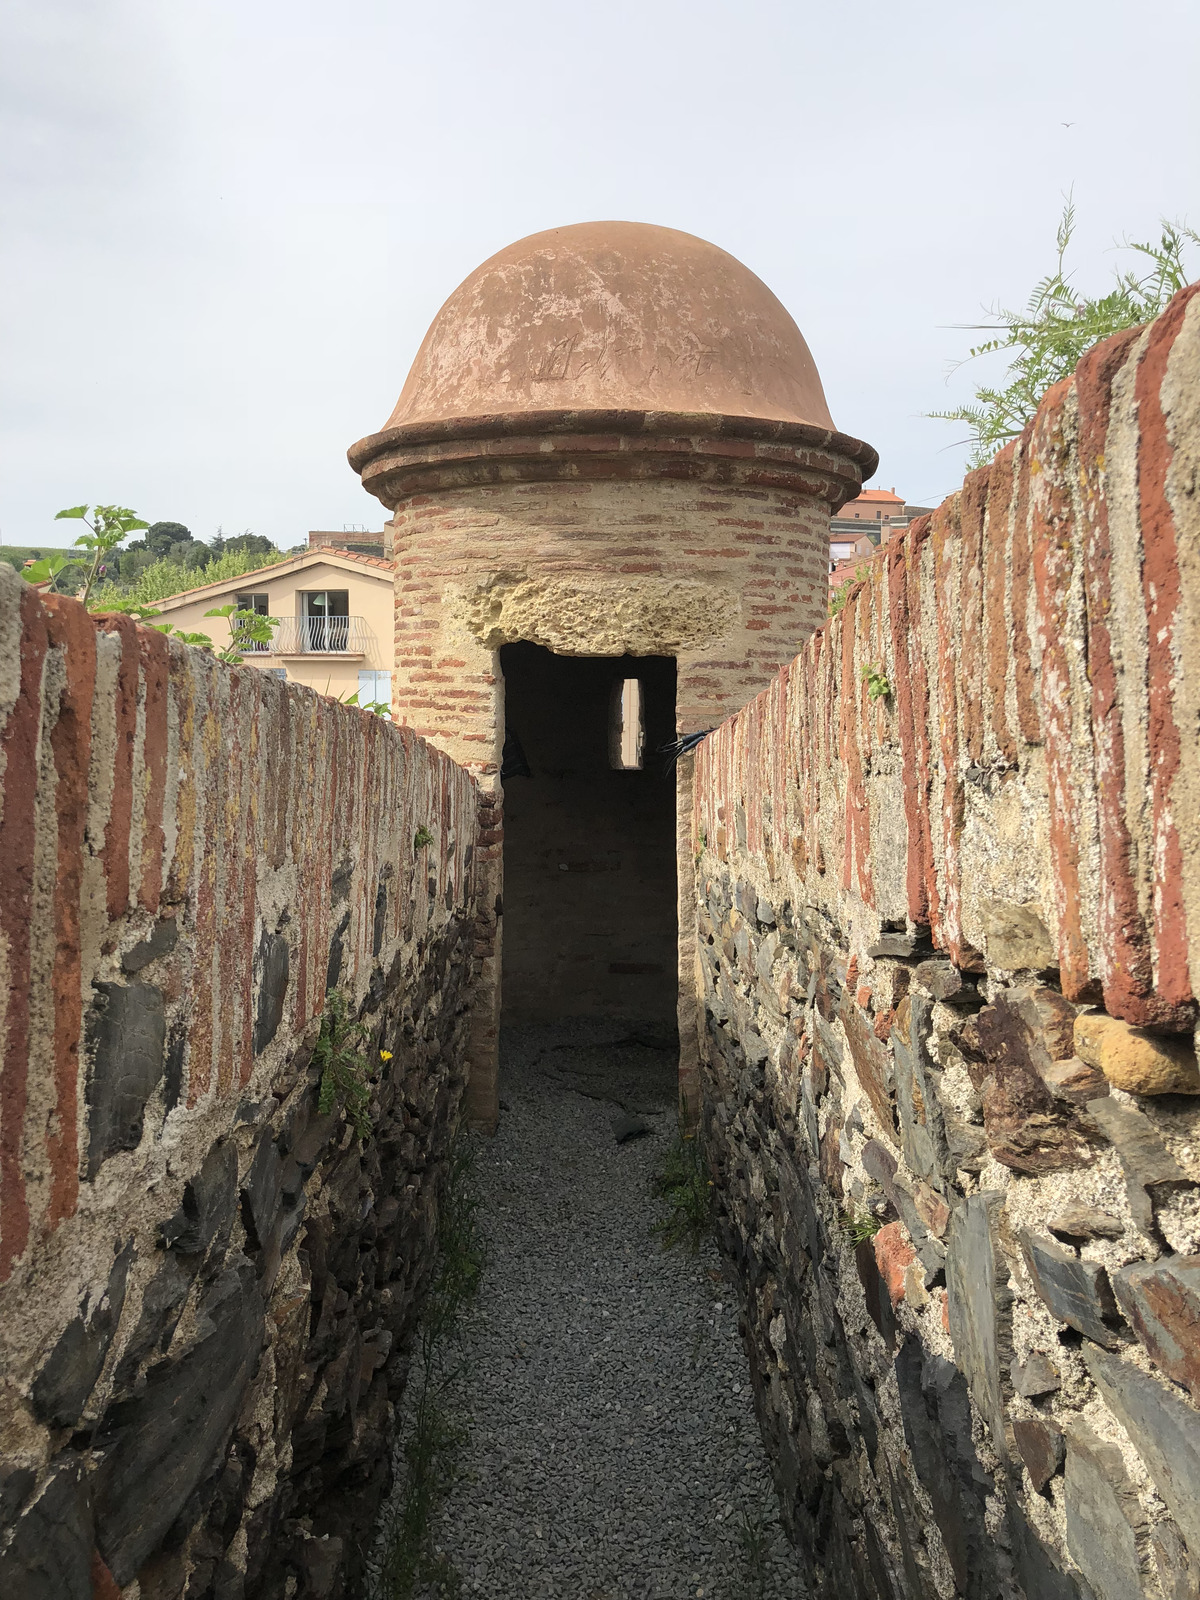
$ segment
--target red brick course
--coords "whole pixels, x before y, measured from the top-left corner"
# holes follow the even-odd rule
[[[334,925],[348,908],[339,986],[361,993],[370,975],[377,883],[388,883],[382,961],[452,909],[473,916],[478,791],[467,774],[409,730],[248,669],[231,668],[121,616],[91,617],[75,601],[39,595],[3,569],[0,580],[0,706],[3,793],[0,808],[0,934],[9,978],[0,1024],[0,1284],[17,1270],[36,1271],[36,1248],[54,1231],[94,1225],[79,1213],[82,1155],[87,1148],[85,1033],[96,983],[152,982],[164,996],[167,1026],[187,1033],[175,1139],[212,1141],[252,1083],[266,1092],[279,1060],[294,1050],[323,1008]],[[256,1057],[253,1047],[257,981],[255,955],[264,932],[288,938],[291,979],[276,1040]],[[150,935],[161,918],[175,923],[175,947],[130,981],[121,958]],[[149,1125],[133,1161],[132,1195],[144,1195],[146,1178],[166,1157]],[[350,885],[335,911],[330,885],[339,868],[350,871]],[[435,838],[417,863],[413,835],[422,826]]]
[[[793,876],[797,899],[818,904],[854,897],[880,916],[930,929],[934,944],[969,969],[985,960],[989,901],[1031,908],[1050,930],[1064,993],[1077,1001],[1099,997],[1112,1014],[1141,1025],[1183,1032],[1197,1021],[1197,974],[1189,964],[1187,906],[1200,865],[1182,850],[1177,812],[1196,731],[1183,725],[1176,697],[1181,670],[1176,625],[1182,602],[1178,527],[1166,486],[1175,444],[1165,386],[1170,363],[1200,338],[1199,285],[1184,291],[1146,332],[1123,335],[1090,353],[1074,377],[1050,391],[1030,426],[929,518],[921,518],[887,549],[841,610],[759,696],[700,746],[696,765],[694,839],[726,857],[733,851],[728,819],[743,811],[748,849],[757,838],[774,876]],[[863,694],[862,668],[884,671],[891,691],[880,701]],[[1119,469],[1137,494],[1114,503],[1113,473]],[[1113,558],[1118,537],[1126,542],[1125,568],[1140,574],[1132,584]],[[1131,756],[1129,729],[1141,730]]]

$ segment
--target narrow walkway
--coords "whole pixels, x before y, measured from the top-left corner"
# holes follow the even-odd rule
[[[476,1171],[490,1256],[468,1339],[469,1368],[460,1401],[472,1431],[462,1462],[466,1475],[440,1514],[433,1539],[462,1575],[464,1591],[500,1600],[671,1600],[700,1596],[721,1600],[799,1600],[805,1593],[797,1558],[782,1536],[737,1328],[736,1298],[722,1279],[711,1244],[696,1259],[684,1249],[665,1252],[651,1230],[657,1210],[649,1185],[675,1124],[674,1055],[621,1024],[563,1023],[507,1033],[502,1057],[502,1115],[498,1135],[480,1147]],[[622,1109],[643,1115],[653,1132],[617,1145],[611,1125]]]

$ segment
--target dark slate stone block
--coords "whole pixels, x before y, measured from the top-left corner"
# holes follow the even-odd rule
[[[253,1037],[253,1050],[257,1056],[273,1041],[282,1020],[289,980],[290,955],[287,937],[283,932],[267,933],[264,929],[259,947],[257,963],[259,970],[259,989]]]
[[[970,1401],[965,1380],[954,1364],[924,1350],[918,1337],[906,1338],[895,1360],[904,1430],[916,1474],[929,1497],[962,1600],[987,1600],[995,1593],[993,1544],[985,1524],[985,1503],[993,1483],[979,1462],[972,1442]]]
[[[882,1042],[875,1037],[862,1010],[849,998],[843,1005],[840,1013],[858,1081],[871,1104],[881,1128],[892,1143],[899,1144],[892,1101],[893,1065],[891,1054]]]
[[[199,1306],[196,1342],[181,1358],[162,1363],[150,1373],[145,1391],[139,1397],[110,1406],[97,1439],[103,1451],[96,1492],[96,1542],[118,1585],[129,1584],[151,1553],[157,1549],[196,1486],[211,1472],[225,1446],[264,1340],[264,1306],[249,1262],[227,1267],[213,1283]]]
[[[12,1525],[36,1484],[36,1475],[31,1469],[17,1465],[6,1465],[0,1461],[0,1528],[6,1528]]]
[[[811,1204],[811,1194],[806,1173],[801,1172],[786,1153],[780,1151],[778,1172],[782,1220],[780,1230],[780,1243],[784,1260],[789,1270],[790,1281],[797,1290],[807,1275],[813,1256],[814,1246],[811,1233],[812,1212],[805,1208]]]
[[[1200,1414],[1176,1391],[1168,1389],[1156,1379],[1094,1345],[1083,1345],[1084,1361],[1104,1400],[1125,1429],[1144,1460],[1159,1493],[1192,1551],[1200,1551],[1200,1498],[1195,1491],[1200,1479]]]
[[[15,1600],[93,1600],[91,1561],[93,1545],[90,1489],[80,1458],[68,1454],[55,1465],[45,1489],[17,1522],[11,1541],[0,1555],[0,1593]]]
[[[1009,1371],[1015,1393],[1024,1398],[1035,1398],[1061,1389],[1061,1378],[1058,1370],[1044,1354],[1035,1353],[1030,1355],[1024,1363],[1014,1363]]]
[[[889,1294],[878,1269],[872,1239],[861,1239],[855,1245],[856,1268],[863,1290],[867,1311],[890,1352],[895,1346],[896,1323]]]
[[[196,1254],[206,1251],[213,1240],[219,1236],[227,1243],[236,1207],[237,1193],[238,1159],[235,1147],[227,1141],[218,1141],[209,1152],[201,1168],[185,1186],[180,1209],[160,1227],[163,1243],[180,1254]]]
[[[979,1003],[978,989],[949,959],[934,958],[920,962],[913,970],[912,981],[929,992],[935,999],[952,1005],[967,1006]]]
[[[1135,1491],[1128,1478],[1119,1449],[1101,1440],[1088,1426],[1080,1421],[1071,1425],[1065,1473],[1066,1545],[1069,1553],[1095,1591],[1098,1600],[1141,1600],[1145,1592],[1137,1548],[1137,1534],[1143,1519]]]
[[[153,985],[101,983],[94,985],[95,997],[89,1028],[91,1063],[86,1092],[89,1132],[87,1176],[94,1178],[104,1160],[118,1151],[136,1149],[142,1136],[146,1103],[164,1074],[165,1021],[162,991]]]
[[[996,1250],[992,1233],[996,1211],[1003,1198],[993,1191],[975,1194],[954,1209],[950,1222],[946,1268],[949,1325],[956,1359],[966,1378],[976,1404],[991,1433],[993,1445],[1003,1459],[1007,1455],[1001,1373],[1011,1363],[1011,1290],[999,1281],[998,1263],[1005,1259]]]
[[[927,1569],[918,1558],[924,1520],[923,1507],[919,1505],[906,1474],[893,1475],[885,1452],[879,1458],[876,1469],[885,1486],[900,1544],[904,1575],[909,1589],[904,1600],[937,1600],[931,1581],[927,1581]]]
[[[353,876],[354,864],[352,860],[346,860],[338,865],[331,875],[331,904],[335,905],[348,897]]]
[[[1121,1238],[1125,1230],[1121,1221],[1101,1209],[1079,1203],[1069,1203],[1057,1208],[1048,1218],[1046,1224],[1050,1232],[1061,1238],[1072,1242],[1098,1238],[1114,1240]]]
[[[139,943],[121,957],[122,970],[132,976],[152,961],[170,952],[177,942],[178,931],[176,920],[172,918],[157,922],[149,938]]]
[[[268,1242],[280,1216],[282,1195],[283,1165],[272,1131],[268,1126],[260,1133],[253,1160],[242,1189],[243,1217],[251,1247],[260,1251]]]
[[[184,1068],[188,1040],[186,1024],[177,1021],[171,1028],[168,1036],[164,1074],[164,1111],[169,1114],[179,1104],[182,1093]]]
[[[168,1250],[146,1287],[137,1325],[119,1361],[114,1376],[115,1389],[125,1392],[134,1386],[142,1363],[156,1352],[165,1352],[183,1309],[190,1288],[199,1265],[199,1257],[186,1262]]]
[[[1041,1492],[1063,1463],[1065,1452],[1065,1441],[1062,1433],[1041,1418],[1018,1417],[1013,1419],[1012,1426],[1017,1449],[1028,1472],[1035,1491]]]
[[[1022,1229],[1019,1236],[1024,1257],[1034,1287],[1054,1317],[1101,1344],[1112,1346],[1119,1342],[1117,1333],[1107,1324],[1119,1316],[1105,1269],[1101,1264],[1081,1259],[1068,1249],[1048,1238],[1040,1238],[1027,1229]]]
[[[1117,1301],[1156,1364],[1169,1377],[1189,1390],[1194,1400],[1200,1403],[1200,1254],[1186,1257],[1175,1255],[1152,1262],[1135,1263],[1120,1270],[1112,1280]]]
[[[864,1169],[887,1193],[893,1185],[898,1168],[897,1158],[877,1139],[871,1139],[864,1145],[862,1153],[862,1162]]]
[[[895,1070],[895,1085],[901,1148],[908,1168],[919,1178],[933,1179],[954,1174],[936,1086],[936,1076],[926,1048],[930,1004],[920,996],[905,995],[896,1010],[891,1039]]]
[[[1151,1544],[1156,1570],[1165,1600],[1200,1600],[1200,1563],[1188,1550],[1176,1526],[1169,1519],[1156,1524],[1151,1540]]]
[[[956,1035],[967,1060],[987,1063],[970,1069],[975,1086],[981,1090],[988,1143],[997,1160],[1019,1172],[1034,1175],[1086,1165],[1092,1158],[1089,1130],[1075,1107],[1055,1096],[1047,1086],[1044,1075],[1052,1066],[1036,1004],[1028,990],[1003,991]]]
[[[1014,1575],[1026,1600],[1084,1600],[1073,1577],[1063,1571],[1054,1555],[1046,1549],[1018,1506],[1010,1501],[1006,1513],[1006,1528],[1009,1538]]]
[[[335,989],[339,982],[345,955],[344,938],[349,926],[350,914],[348,909],[342,916],[332,934],[327,965],[326,986],[327,993]]]
[[[1148,1117],[1143,1113],[1106,1097],[1087,1102],[1087,1113],[1103,1134],[1115,1146],[1125,1174],[1129,1201],[1134,1220],[1142,1231],[1151,1237],[1155,1236],[1153,1197],[1159,1185],[1166,1185],[1168,1191],[1187,1183],[1186,1175],[1170,1153]]]
[[[388,897],[388,889],[386,879],[381,877],[377,887],[374,910],[372,941],[372,958],[378,958],[381,953],[385,932]]]
[[[73,1427],[78,1421],[98,1379],[119,1320],[124,1301],[128,1270],[134,1254],[134,1244],[131,1239],[115,1257],[104,1293],[92,1307],[84,1307],[67,1326],[34,1379],[31,1394],[33,1409],[40,1420],[54,1427]]]

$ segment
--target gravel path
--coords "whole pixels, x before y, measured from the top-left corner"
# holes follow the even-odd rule
[[[649,1184],[674,1129],[674,1055],[623,1024],[567,1022],[509,1032],[502,1043],[502,1118],[496,1138],[481,1143],[475,1167],[489,1260],[467,1337],[468,1368],[457,1397],[471,1433],[460,1462],[464,1475],[438,1516],[433,1539],[462,1576],[464,1592],[499,1600],[667,1600],[701,1595],[723,1600],[797,1600],[806,1594],[797,1557],[781,1534],[737,1328],[736,1298],[722,1279],[715,1250],[665,1252],[650,1231],[656,1214]],[[622,1109],[643,1115],[652,1133],[617,1145],[611,1125]]]

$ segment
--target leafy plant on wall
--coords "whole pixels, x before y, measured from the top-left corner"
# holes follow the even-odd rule
[[[130,532],[147,529],[149,525],[128,508],[104,505],[84,505],[60,510],[54,520],[82,520],[89,531],[76,537],[74,544],[81,554],[74,559],[60,555],[43,559],[23,569],[23,575],[32,583],[50,582],[52,590],[63,571],[77,566],[83,568],[83,582],[78,598],[87,606],[93,589],[105,571],[104,559]]]
[[[89,531],[78,536],[74,542],[81,553],[77,559],[59,555],[33,562],[22,570],[26,580],[35,584],[49,583],[52,592],[63,574],[73,568],[83,569],[83,581],[76,597],[91,610],[115,610],[147,622],[157,630],[193,647],[214,651],[213,639],[203,632],[181,630],[168,622],[154,622],[160,614],[154,607],[134,599],[97,601],[93,595],[105,572],[105,559],[129,533],[151,527],[128,507],[83,505],[59,511],[55,520],[71,519],[84,521]],[[230,629],[230,644],[214,652],[218,660],[230,664],[241,664],[245,652],[269,646],[280,621],[230,604],[208,610],[204,616],[227,619]]]
[[[965,361],[1002,351],[1012,352],[1005,387],[982,385],[976,389],[974,403],[928,414],[931,418],[968,424],[972,466],[986,465],[1000,446],[1020,434],[1048,390],[1057,382],[1071,375],[1082,356],[1098,342],[1122,330],[1141,326],[1159,315],[1173,295],[1190,281],[1183,254],[1188,243],[1200,244],[1200,235],[1184,223],[1161,220],[1159,243],[1126,241],[1123,248],[1137,253],[1150,269],[1140,276],[1136,270],[1117,271],[1108,293],[1092,297],[1082,294],[1065,268],[1065,256],[1075,228],[1075,207],[1068,197],[1056,235],[1057,262],[1053,271],[1037,284],[1021,311],[992,306],[990,322],[968,326],[995,335],[969,351]]]

